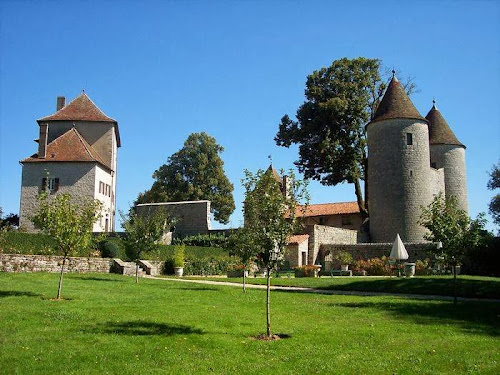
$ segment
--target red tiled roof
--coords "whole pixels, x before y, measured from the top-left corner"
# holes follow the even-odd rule
[[[383,120],[402,118],[407,118],[421,120],[426,122],[415,107],[406,93],[404,88],[394,76],[387,87],[387,88],[383,98],[380,103],[373,118],[370,123]]]
[[[121,143],[118,125],[117,121],[105,115],[84,92],[71,102],[53,114],[39,119],[37,121],[38,123],[50,121],[78,121],[101,122],[109,122],[114,124],[116,136],[117,146],[120,147]]]
[[[433,106],[425,118],[429,121],[429,138],[430,144],[437,144],[456,145],[465,147],[457,138],[453,132],[440,112],[434,104]]]
[[[89,145],[74,127],[62,135],[57,138],[47,145],[46,154],[46,158],[39,158],[37,153],[21,161],[21,163],[50,162],[97,162],[109,169],[109,168],[90,144]]]
[[[309,235],[307,234],[300,234],[302,235],[297,235],[291,236],[288,240],[288,244],[299,244],[309,239]]]
[[[67,105],[62,108],[53,114],[37,120],[38,122],[53,121],[83,121],[106,122],[111,122],[115,123],[117,121],[105,115],[92,101],[84,92]]]
[[[341,202],[337,203],[313,204],[307,206],[304,213],[304,206],[296,206],[296,217],[306,217],[323,216],[345,214],[355,214],[360,212],[359,207],[357,202]]]

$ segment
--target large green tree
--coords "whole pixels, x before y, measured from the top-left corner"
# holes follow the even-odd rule
[[[176,201],[197,200],[211,200],[211,208],[215,220],[225,224],[229,223],[229,218],[235,208],[234,200],[232,195],[233,186],[225,174],[223,167],[224,164],[220,156],[224,148],[217,144],[216,139],[203,132],[189,135],[182,149],[170,156],[165,164],[159,167],[153,174],[155,181],[150,189],[140,194],[135,203],[146,203]]]
[[[386,86],[380,77],[381,63],[379,59],[359,58],[351,59],[344,58],[335,61],[328,67],[315,71],[307,77],[305,93],[306,100],[297,111],[295,121],[286,115],[282,118],[275,140],[277,145],[287,147],[293,144],[299,144],[299,158],[295,163],[301,173],[308,179],[318,180],[325,185],[336,185],[343,182],[353,183],[359,208],[364,218],[368,216],[367,204],[364,199],[360,181],[365,180],[367,165],[366,135],[364,126],[368,123],[374,114]],[[404,85],[408,93],[416,88],[410,78]]]
[[[88,251],[92,243],[92,232],[93,224],[99,219],[102,205],[98,200],[73,200],[69,194],[62,194],[52,197],[46,193],[42,193],[39,197],[39,209],[31,219],[35,226],[44,233],[52,237],[57,245],[56,251],[63,256],[63,261],[61,267],[57,297],[58,301],[61,298],[64,270],[67,259],[70,255],[81,255],[84,251]]]
[[[500,227],[500,194],[496,194],[492,199],[489,204],[489,211],[492,216],[495,223]],[[498,164],[494,165],[490,174],[490,178],[488,182],[488,189],[493,190],[500,189],[500,161]]]
[[[299,203],[305,203],[304,207],[306,207],[308,200],[306,185],[303,181],[296,180],[291,172],[289,176],[289,184],[286,195],[280,190],[280,184],[273,174],[271,168],[266,171],[260,170],[255,174],[245,170],[245,178],[243,182],[245,189],[244,219],[245,235],[239,238],[246,244],[242,245],[247,249],[253,248],[259,262],[266,269],[267,281],[266,308],[267,324],[266,336],[271,339],[270,300],[270,279],[271,271],[275,269],[284,256],[288,239],[299,227],[300,223],[296,214],[296,208]]]

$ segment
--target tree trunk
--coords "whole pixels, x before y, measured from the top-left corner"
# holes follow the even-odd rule
[[[368,216],[368,212],[365,206],[365,203],[363,199],[363,195],[361,189],[360,182],[358,178],[357,177],[354,181],[355,188],[355,192],[359,209],[363,220],[367,218]]]
[[[136,271],[135,278],[135,282],[138,283],[138,273],[139,265],[137,260],[136,262]]]
[[[454,279],[453,283],[454,301],[454,305],[458,304],[457,303],[457,291],[456,284],[457,274],[456,267],[457,263],[455,261],[453,264],[453,273]]]
[[[267,326],[267,337],[271,337],[271,330],[270,311],[270,274],[271,270],[267,267],[267,280],[266,299],[266,306]]]
[[[64,254],[63,261],[61,268],[59,283],[57,295],[56,299],[59,300],[61,299],[62,286],[63,282],[63,278],[64,268],[66,261],[66,255],[65,256]]]
[[[243,290],[246,294],[246,269],[244,269],[243,272]]]

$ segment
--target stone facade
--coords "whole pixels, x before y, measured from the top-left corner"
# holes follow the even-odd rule
[[[308,264],[315,264],[317,263],[320,246],[328,244],[355,244],[358,240],[358,231],[339,228],[319,225],[314,225],[306,228],[305,233],[309,234],[308,249]]]
[[[59,188],[57,193],[70,193],[74,198],[89,199],[93,199],[96,173],[96,165],[91,163],[56,163],[47,162],[43,163],[28,163],[23,166],[22,173],[21,195],[20,208],[20,227],[30,232],[36,231],[30,218],[36,211],[38,206],[38,196],[42,189],[42,179],[48,176],[59,179]]]
[[[453,196],[457,197],[460,208],[468,212],[467,190],[466,183],[465,149],[463,146],[455,145],[436,144],[430,146],[430,158],[431,164],[438,168],[444,168],[444,190],[446,197]]]
[[[421,206],[427,206],[432,201],[428,126],[425,121],[410,119],[389,119],[367,125],[368,154],[368,168],[370,227],[371,238],[373,242],[388,242],[393,240],[398,232],[404,242],[415,242],[422,241],[426,230],[418,222],[421,212]]]
[[[0,254],[0,272],[47,272],[56,273],[60,272],[63,258],[62,256],[31,255],[9,254]],[[109,273],[113,264],[113,259],[73,257],[69,257],[66,263],[65,268],[66,272],[84,273],[88,272],[105,273]]]
[[[210,201],[206,200],[201,200],[199,201],[172,202],[137,204],[136,208],[139,215],[147,214],[149,212],[153,212],[159,207],[164,208],[169,216],[175,220],[175,228],[173,232],[173,237],[182,237],[199,234],[208,234],[211,226],[210,215]]]

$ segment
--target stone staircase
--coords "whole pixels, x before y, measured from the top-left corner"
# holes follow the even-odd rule
[[[135,276],[136,272],[136,263],[134,262],[125,262],[120,259],[116,258],[113,259],[113,264],[111,268],[111,272],[130,276]],[[138,274],[140,277],[144,276],[148,273],[147,272],[143,267],[141,264],[141,261],[139,261],[139,265]]]

